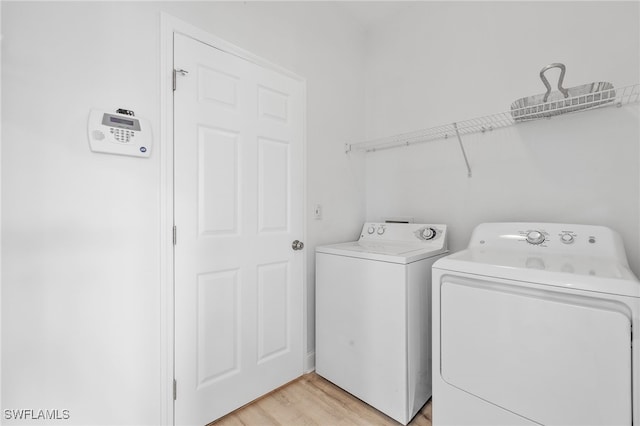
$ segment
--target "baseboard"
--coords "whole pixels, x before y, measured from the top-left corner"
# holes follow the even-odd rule
[[[305,362],[304,369],[305,373],[309,373],[315,370],[315,351],[310,351],[312,352],[308,352],[305,358]]]

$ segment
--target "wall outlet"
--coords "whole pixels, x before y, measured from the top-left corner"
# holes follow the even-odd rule
[[[322,218],[322,207],[320,204],[316,204],[315,206],[314,204],[313,214],[313,218],[317,220],[321,220]]]

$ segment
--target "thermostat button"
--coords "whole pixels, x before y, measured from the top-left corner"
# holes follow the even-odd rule
[[[101,131],[97,130],[93,130],[92,133],[92,138],[96,140],[103,140],[105,137],[104,133]]]

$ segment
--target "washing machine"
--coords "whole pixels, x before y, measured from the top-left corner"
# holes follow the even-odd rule
[[[479,225],[473,232],[468,248],[435,262],[433,269],[433,426],[452,425],[599,425],[604,426],[640,424],[640,345],[633,329],[638,330],[640,306],[640,284],[629,268],[621,237],[607,227],[542,223],[491,223]]]
[[[431,324],[430,320],[431,292],[431,265],[447,252],[446,226],[408,223],[364,223],[359,241],[316,247],[316,372],[323,377],[399,422],[406,425],[431,396]]]

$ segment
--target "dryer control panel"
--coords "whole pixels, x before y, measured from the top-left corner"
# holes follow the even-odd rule
[[[584,255],[611,258],[622,258],[626,260],[626,254],[619,234],[609,228],[603,226],[568,224],[542,223],[487,223],[479,225],[475,228],[468,248],[502,249],[510,251],[533,251],[563,253],[569,255]]]

